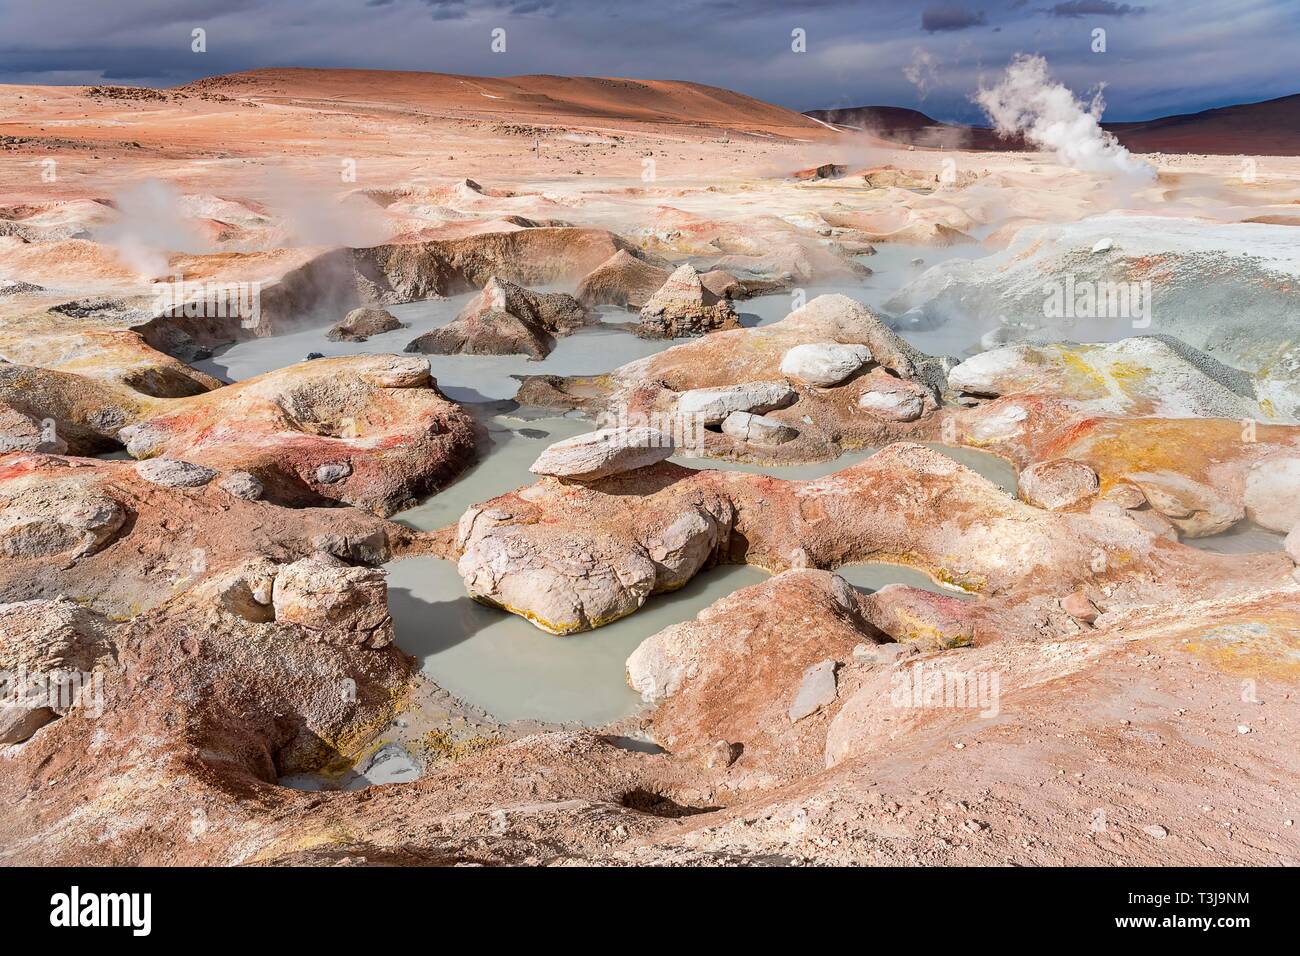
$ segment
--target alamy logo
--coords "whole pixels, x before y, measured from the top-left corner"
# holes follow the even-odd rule
[[[1073,275],[1067,275],[1064,281],[1050,281],[1043,285],[1044,300],[1043,316],[1050,319],[1087,319],[1092,318],[1131,319],[1133,327],[1138,329],[1150,327],[1152,320],[1152,285],[1150,281],[1128,282],[1076,281]]]
[[[1000,712],[1000,677],[997,671],[968,672],[936,669],[928,670],[918,662],[909,669],[900,669],[891,676],[891,705],[900,708],[934,708],[977,709],[984,718],[996,718]]]
[[[147,936],[151,933],[151,893],[82,893],[75,884],[68,893],[58,893],[51,897],[50,924],[55,927],[130,927],[136,937]]]
[[[261,313],[261,282],[204,282],[186,281],[178,274],[171,282],[154,283],[153,288],[155,299],[154,310],[157,315],[182,315],[188,318],[239,318],[243,327],[254,328],[258,325]]]

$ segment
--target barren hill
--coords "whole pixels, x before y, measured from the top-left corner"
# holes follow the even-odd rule
[[[258,70],[204,79],[180,88],[176,92],[218,93],[237,98],[267,101],[328,101],[363,108],[368,105],[400,106],[439,113],[498,114],[552,121],[570,116],[588,122],[597,119],[683,124],[806,136],[824,134],[824,127],[801,114],[729,90],[682,81],[540,75],[498,78],[397,71],[287,68]]]
[[[1103,124],[1128,148],[1142,152],[1277,155],[1300,155],[1300,93],[1262,102],[1236,105],[1130,123]]]

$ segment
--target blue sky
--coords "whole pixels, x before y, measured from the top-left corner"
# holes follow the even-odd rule
[[[1109,120],[1136,119],[1300,92],[1295,65],[1300,41],[1300,0],[1107,0],[936,2],[718,0],[637,2],[538,0],[0,0],[0,83],[175,85],[202,76],[266,66],[329,66],[421,70],[487,75],[540,73],[682,79],[723,86],[799,110],[870,104],[910,105],[945,120],[978,120],[969,95],[1020,51],[1046,55],[1054,74],[1081,95],[1104,83]],[[191,30],[206,29],[207,53],[191,52]],[[491,33],[505,28],[506,52],[491,52]],[[1092,52],[1092,30],[1106,30],[1106,52]],[[807,52],[791,51],[794,29],[805,31]]]

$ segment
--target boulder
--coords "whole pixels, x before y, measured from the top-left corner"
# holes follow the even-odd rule
[[[332,462],[321,464],[316,470],[315,476],[317,481],[323,484],[332,484],[343,480],[350,476],[352,472],[351,465],[347,462]]]
[[[1099,490],[1099,480],[1095,471],[1084,463],[1065,458],[1035,463],[1021,471],[1018,486],[1021,497],[1030,504],[1050,510],[1060,510],[1072,508],[1095,496]]]
[[[741,441],[762,445],[780,445],[797,437],[797,430],[774,419],[746,412],[738,411],[728,415],[721,426],[723,432]]]
[[[250,501],[260,499],[265,491],[264,485],[257,477],[246,471],[234,471],[224,476],[218,484],[220,488],[235,497]]]
[[[94,491],[73,480],[29,481],[7,489],[0,513],[0,554],[12,558],[37,558],[65,554],[74,559],[98,551],[126,523],[127,511],[116,499]]]
[[[528,497],[506,496],[467,510],[457,528],[458,570],[471,597],[520,615],[551,634],[568,634],[600,627],[638,609],[652,593],[679,588],[711,560],[729,538],[732,514],[725,504],[708,495],[695,495],[690,502],[680,501],[671,485],[658,494],[640,494],[630,489],[660,480],[664,472],[693,474],[666,463],[612,478],[609,485],[626,493],[611,493],[600,486],[566,482],[544,482],[520,492]],[[543,511],[552,499],[562,500],[574,509],[558,520]]]
[[[925,397],[920,391],[906,388],[884,387],[871,389],[862,393],[858,399],[858,406],[872,416],[888,421],[901,422],[913,421],[921,417],[925,409]]]
[[[555,346],[555,337],[568,335],[589,322],[587,310],[573,297],[564,293],[537,293],[493,275],[476,298],[468,303],[453,322],[418,337],[406,346],[406,351],[430,354],[526,354],[535,360],[543,359]]]
[[[678,267],[649,299],[640,311],[641,320],[636,333],[645,338],[673,338],[702,335],[714,331],[740,328],[739,319],[729,303],[704,285],[698,272],[688,263]]]
[[[1247,516],[1262,527],[1279,532],[1289,532],[1300,523],[1300,456],[1284,455],[1268,458],[1258,463],[1246,474],[1245,503]]]
[[[1197,481],[1172,471],[1162,470],[1150,472],[1132,472],[1124,476],[1141,490],[1152,508],[1172,521],[1182,534],[1189,537],[1201,537],[1217,534],[1229,529],[1246,515],[1243,506],[1228,492]]]
[[[529,469],[532,473],[581,481],[591,481],[655,464],[671,456],[674,449],[672,439],[661,431],[648,426],[607,428],[554,443],[543,452]]]
[[[388,609],[385,573],[378,569],[350,566],[329,554],[317,553],[282,567],[276,573],[272,594],[275,622],[300,625],[312,638],[333,644],[382,648],[392,643],[393,625]]]
[[[1083,591],[1075,591],[1061,599],[1061,608],[1075,620],[1089,625],[1096,621],[1100,614],[1099,610]]]
[[[680,416],[688,417],[698,416],[706,425],[720,424],[731,414],[738,411],[760,414],[787,406],[797,398],[796,392],[785,383],[778,381],[756,381],[727,387],[691,389],[680,394],[677,403],[677,411]]]
[[[154,484],[172,488],[185,487],[202,487],[217,477],[218,472],[210,468],[190,462],[172,458],[160,457],[137,462],[133,469],[141,478]]]
[[[54,720],[58,715],[50,707],[31,701],[15,701],[11,702],[0,702],[0,747],[21,743],[31,738],[41,727]]]
[[[327,334],[327,338],[332,341],[365,342],[369,336],[396,330],[404,326],[386,309],[370,307],[361,307],[348,312],[344,319],[334,325]]]
[[[1284,549],[1294,562],[1300,565],[1300,524],[1297,524],[1288,534],[1284,540]]]
[[[810,343],[796,346],[785,353],[780,365],[780,370],[783,375],[798,379],[810,385],[820,387],[832,387],[840,384],[858,372],[873,359],[869,347],[860,344]]]

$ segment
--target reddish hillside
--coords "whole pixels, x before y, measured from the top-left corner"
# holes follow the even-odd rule
[[[1223,107],[1190,114],[1176,115],[1138,122],[1105,124],[1131,151],[1146,152],[1274,155],[1300,155],[1300,93],[1264,102]]]
[[[358,106],[399,106],[436,113],[508,114],[517,118],[598,120],[602,119],[695,125],[741,130],[756,130],[816,138],[826,134],[825,128],[797,112],[724,89],[680,81],[541,75],[497,78],[396,71],[285,68],[258,70],[204,79],[180,88],[184,92],[207,92],[263,100],[328,101]]]

